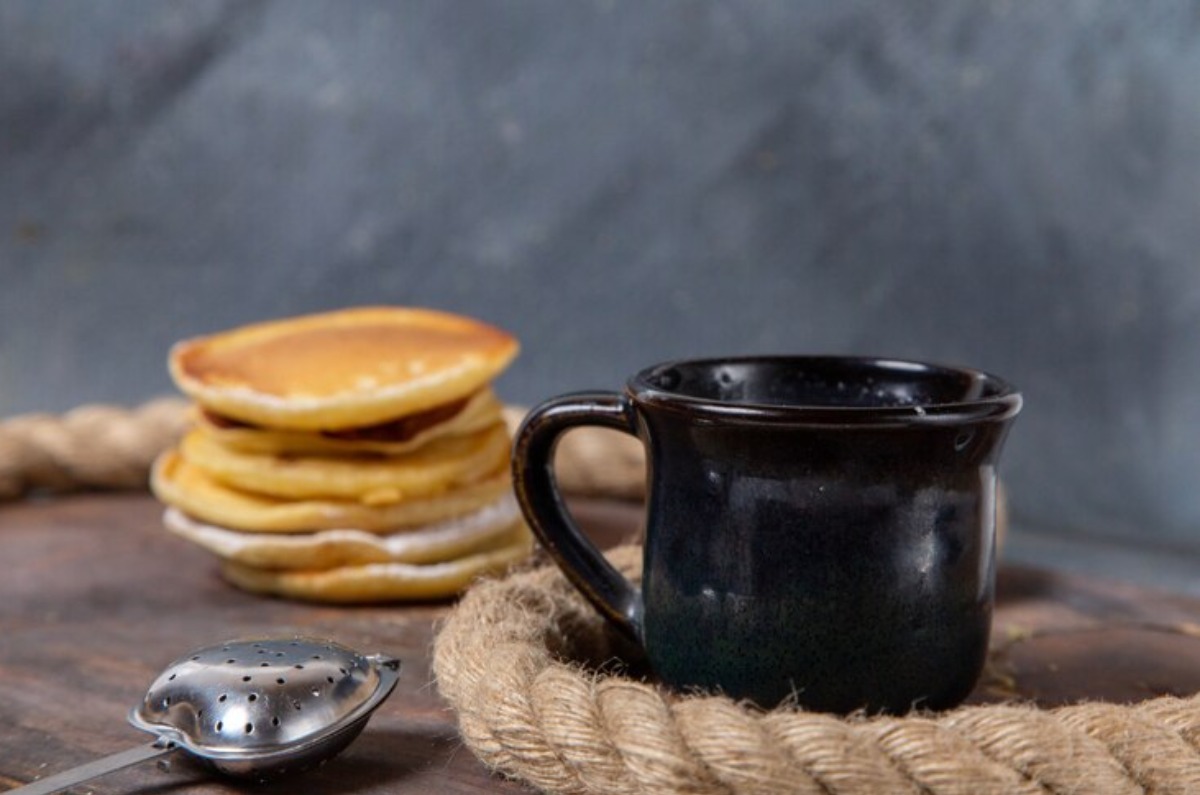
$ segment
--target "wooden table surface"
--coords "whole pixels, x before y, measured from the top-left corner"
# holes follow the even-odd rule
[[[437,619],[445,614],[446,604],[344,608],[306,605],[244,594],[221,582],[209,554],[160,530],[158,504],[144,495],[96,495],[0,506],[0,789],[6,789],[147,741],[147,736],[127,726],[125,716],[165,664],[189,649],[242,635],[299,633],[330,637],[365,652],[382,651],[404,659],[400,685],[351,748],[298,783],[294,778],[261,787],[218,778],[180,753],[167,765],[148,763],[81,785],[75,792],[332,793],[460,793],[525,792],[525,787],[491,776],[459,741],[453,718],[431,683],[429,651]],[[1164,693],[1186,694],[1200,690],[1200,600],[1032,569],[1001,568],[992,660],[972,700],[983,702],[1017,697],[1051,705],[1082,699],[1138,700]],[[576,514],[601,542],[609,543],[636,529],[638,510],[629,504],[576,501]]]

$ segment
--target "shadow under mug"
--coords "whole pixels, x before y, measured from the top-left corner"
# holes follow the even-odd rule
[[[985,662],[994,597],[995,468],[1008,428],[1021,407],[1021,396],[1004,380],[975,370],[893,360],[850,357],[747,357],[673,362],[648,368],[629,380],[623,393],[577,393],[548,400],[531,411],[516,436],[513,465],[516,494],[532,529],[572,583],[615,625],[643,648],[652,671],[666,684],[679,689],[718,692],[768,708],[788,699],[815,711],[904,712],[914,707],[949,708],[968,696]],[[600,425],[639,437],[647,453],[647,496],[643,575],[640,590],[617,573],[573,522],[555,486],[552,452],[562,433],[580,425]]]

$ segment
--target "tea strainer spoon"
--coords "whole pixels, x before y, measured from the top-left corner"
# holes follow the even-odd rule
[[[365,656],[332,641],[299,637],[236,640],[196,650],[171,663],[151,686],[140,705],[132,710],[127,719],[137,728],[157,736],[153,743],[108,756],[11,791],[14,795],[47,795],[99,776],[182,749],[226,774],[264,779],[309,768],[331,758],[345,748],[363,729],[373,711],[390,695],[398,678],[400,660],[381,655]]]

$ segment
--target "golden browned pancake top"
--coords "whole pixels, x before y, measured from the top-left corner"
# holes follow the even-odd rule
[[[481,388],[505,368],[519,350],[516,339],[500,329],[469,318],[433,310],[392,307],[369,307],[336,311],[251,325],[177,344],[171,351],[170,370],[179,387],[209,409],[243,421],[276,427],[321,430],[339,430],[384,422],[463,398]]]

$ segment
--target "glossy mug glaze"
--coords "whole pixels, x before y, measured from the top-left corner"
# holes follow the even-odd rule
[[[953,707],[970,693],[985,660],[993,608],[996,465],[1009,426],[1021,407],[1021,396],[1001,378],[974,370],[903,361],[847,357],[749,357],[671,362],[646,369],[629,380],[623,393],[576,393],[545,401],[529,414],[517,435],[513,465],[516,493],[530,526],[568,577],[608,619],[641,646],[655,675],[675,689],[719,692],[769,707],[788,699],[818,711],[904,712],[915,706],[935,709]],[[647,452],[647,497],[643,576],[640,590],[615,571],[575,525],[554,487],[553,448],[562,432],[581,425],[600,425],[638,436]]]

